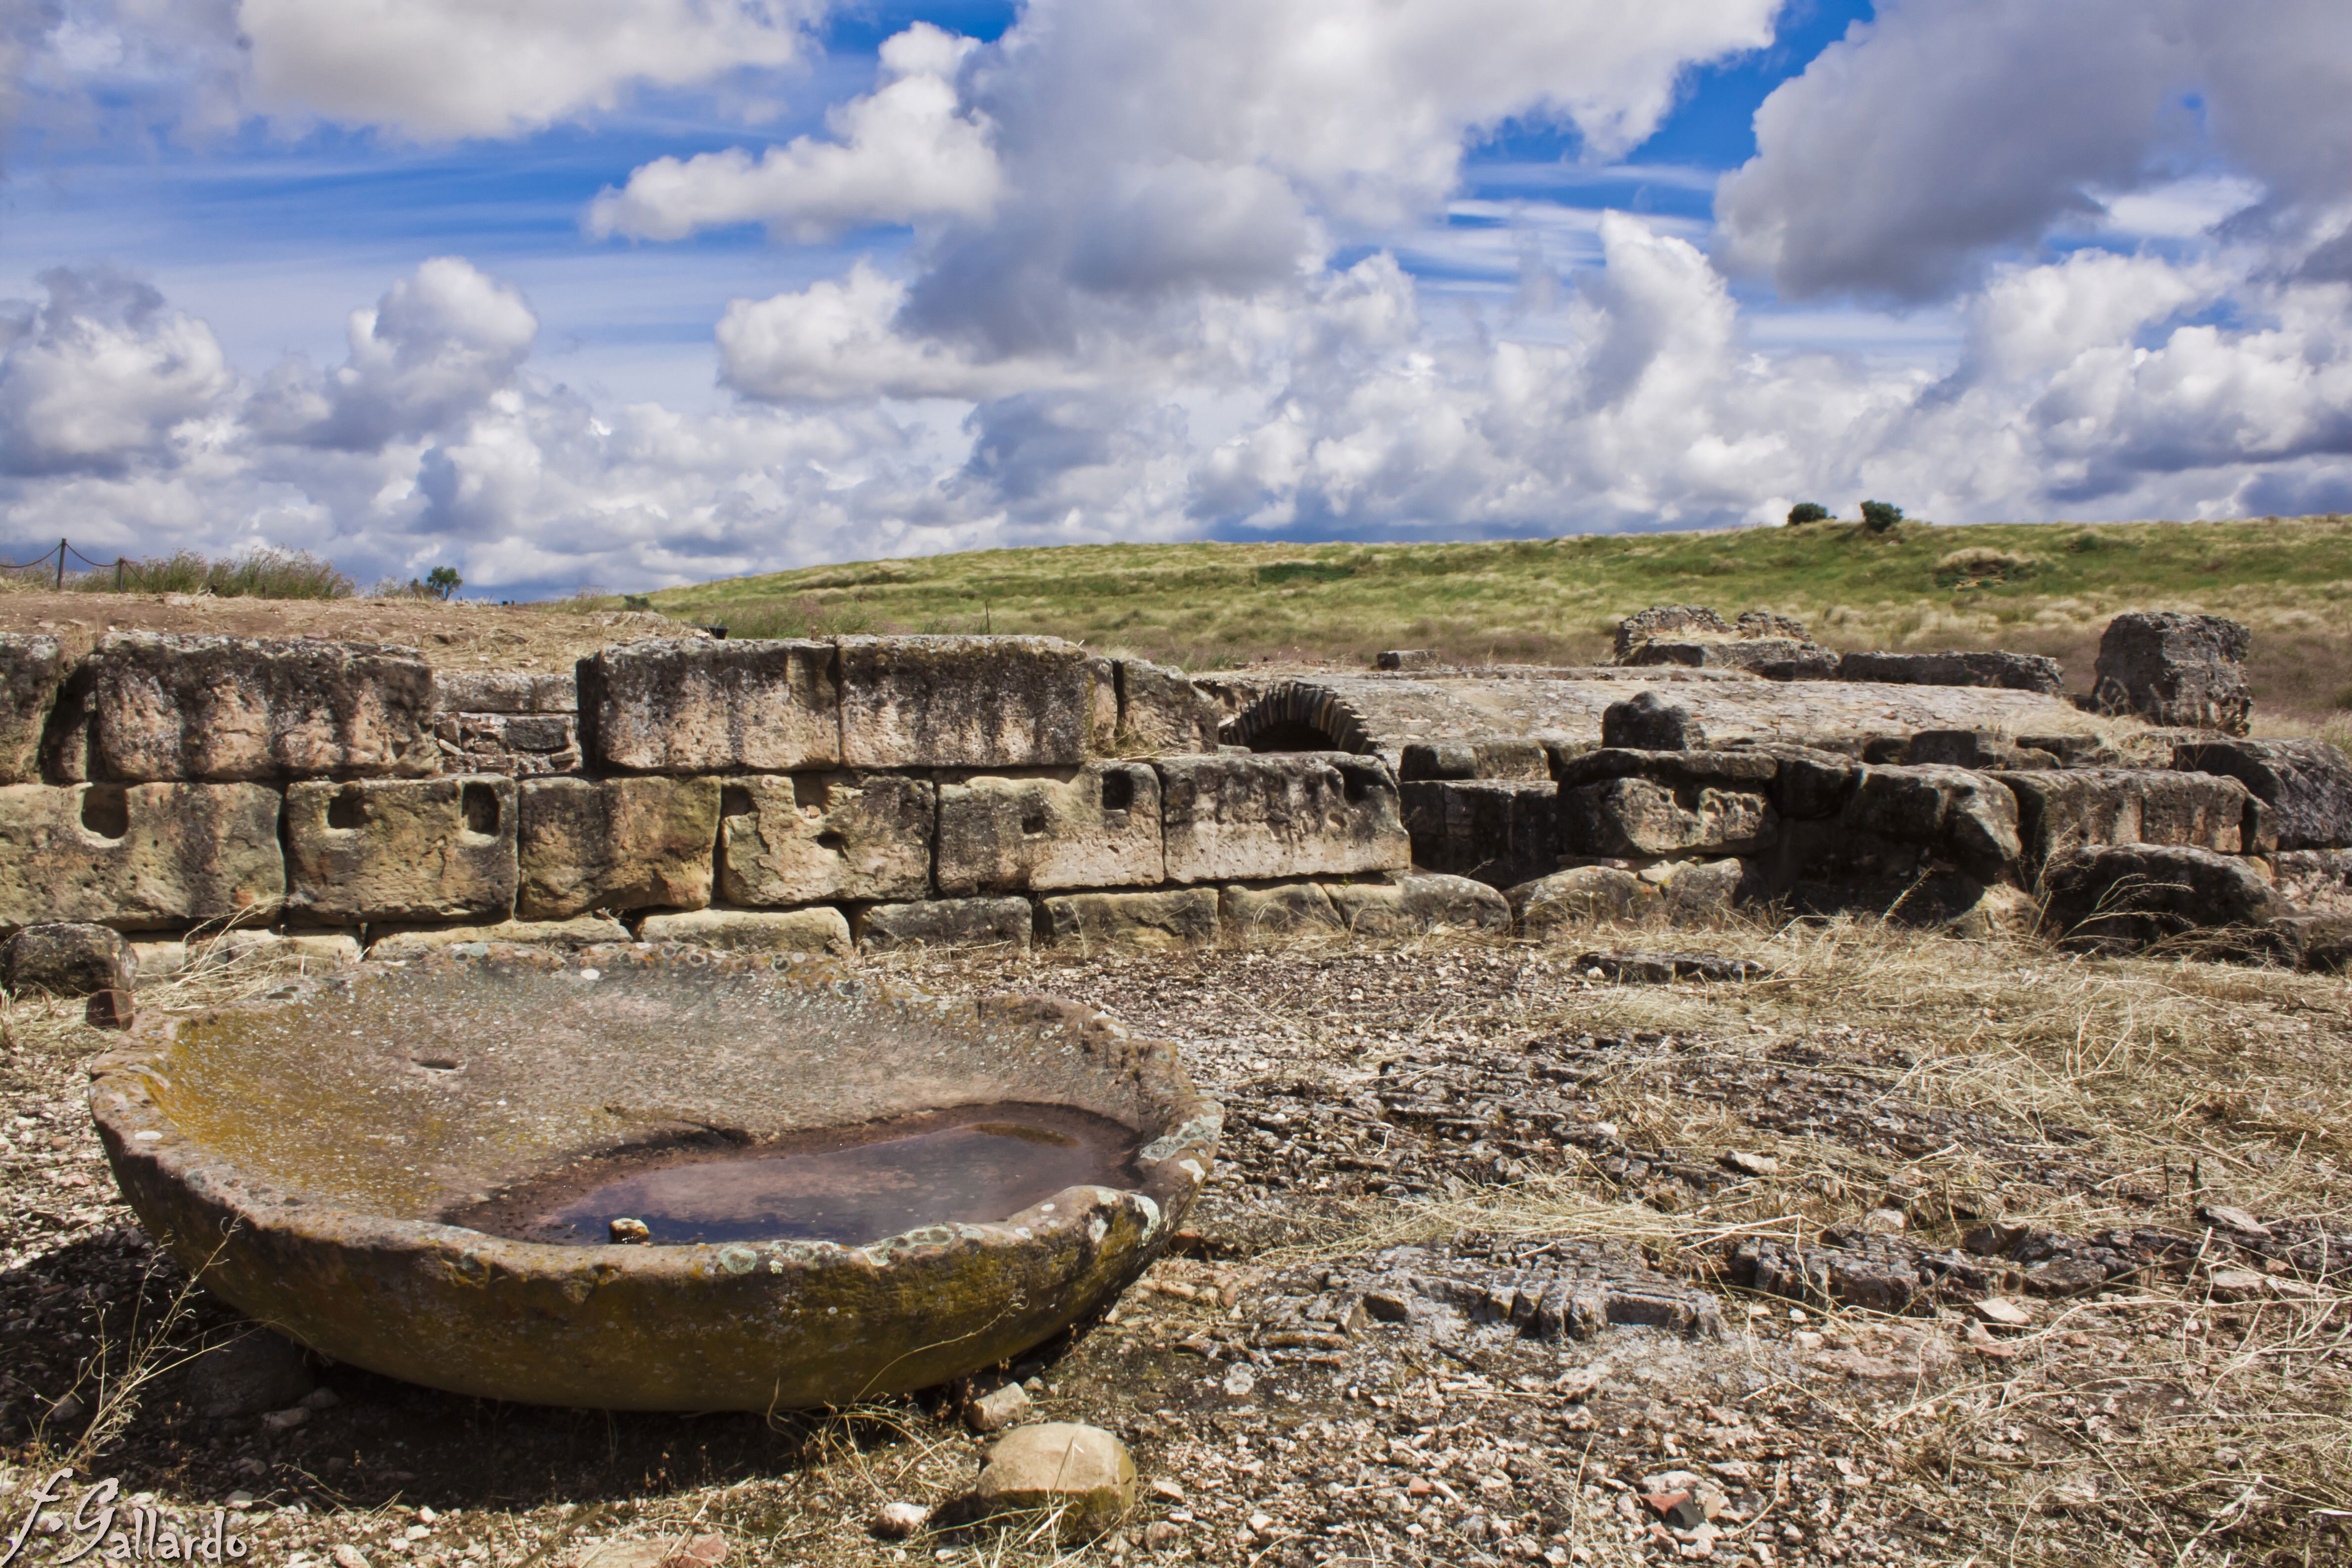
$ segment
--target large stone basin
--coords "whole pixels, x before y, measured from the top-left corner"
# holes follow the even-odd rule
[[[1108,1301],[1162,1250],[1208,1175],[1221,1124],[1219,1107],[1194,1093],[1170,1044],[1138,1039],[1107,1016],[1034,994],[950,1001],[888,987],[818,959],[760,960],[681,949],[613,946],[566,955],[490,946],[300,982],[260,1001],[146,1025],[91,1067],[93,1111],[120,1185],[147,1227],[211,1288],[255,1318],[336,1359],[454,1393],[538,1403],[645,1410],[767,1410],[833,1405],[931,1385],[1021,1353]],[[968,1106],[1034,1104],[1129,1131],[1119,1181],[1073,1184],[1011,1214],[932,1224],[858,1243],[791,1238],[653,1246],[519,1239],[458,1223],[602,1161],[709,1148],[754,1151]]]

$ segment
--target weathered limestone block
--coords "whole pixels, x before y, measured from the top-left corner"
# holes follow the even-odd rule
[[[1397,649],[1381,651],[1375,655],[1375,668],[1381,670],[1400,672],[1436,668],[1439,662],[1434,651],[1427,649]]]
[[[434,686],[436,711],[442,713],[525,715],[576,714],[579,710],[579,690],[576,668],[545,672],[519,669],[468,671],[436,670]]]
[[[1704,730],[1685,707],[1672,703],[1646,689],[1626,700],[1608,705],[1602,713],[1601,742],[1602,747],[1650,751],[1690,751],[1703,748],[1706,741]]]
[[[1220,892],[1219,913],[1224,931],[1237,938],[1269,935],[1327,934],[1343,930],[1343,923],[1326,890],[1310,881],[1260,888],[1229,885]]]
[[[551,778],[520,784],[519,915],[527,921],[558,921],[592,911],[648,908],[700,909],[710,902],[720,799],[720,783],[715,779],[634,778],[598,780]]]
[[[1150,765],[1138,763],[1091,763],[1066,776],[975,776],[939,786],[937,888],[950,896],[998,890],[1117,887],[1153,884],[1164,879],[1160,776]]]
[[[87,996],[108,991],[129,992],[134,988],[139,972],[138,953],[116,931],[94,923],[65,922],[28,926],[0,944],[0,984],[11,996],[38,991],[63,997]]]
[[[1627,922],[1648,920],[1663,912],[1664,901],[1659,889],[1628,870],[1601,866],[1575,867],[1505,890],[1521,934],[1536,939],[1601,921]]]
[[[1400,755],[1399,776],[1402,781],[1485,780],[1513,782],[1549,782],[1552,777],[1549,753],[1542,742],[1528,738],[1500,737],[1471,741],[1419,742],[1404,745]]]
[[[501,942],[569,949],[631,942],[630,931],[617,921],[599,914],[558,921],[511,921],[486,925],[428,926],[389,926],[370,931],[369,960],[404,960],[457,944]]]
[[[92,751],[101,776],[122,781],[254,781],[292,776],[422,776],[436,772],[438,753],[431,731],[433,675],[415,649],[307,638],[253,639],[135,632],[109,634],[90,658]]]
[[[0,785],[0,931],[54,921],[93,922],[129,931],[227,920],[264,923],[275,917],[285,897],[285,867],[278,842],[279,795],[259,784]]]
[[[1153,948],[1213,946],[1218,935],[1218,893],[1214,888],[1189,888],[1158,892],[1090,893],[1048,897],[1042,901],[1045,926],[1055,944],[1089,949],[1107,946]]]
[[[1736,628],[1713,610],[1704,605],[1655,605],[1621,619],[1616,626],[1612,654],[1614,664],[1628,665],[1642,647],[1652,639],[1689,640],[1693,635],[1700,638],[1728,638],[1737,635]]]
[[[1511,905],[1496,889],[1466,878],[1444,874],[1414,874],[1391,882],[1356,882],[1327,885],[1325,890],[1344,928],[1356,935],[1375,937],[1408,935],[1444,928],[1508,933],[1512,923]]]
[[[929,891],[937,791],[929,781],[910,776],[845,772],[726,779],[721,800],[719,897],[729,903],[753,908],[799,905],[834,899],[918,898]]]
[[[855,931],[860,946],[877,952],[913,947],[939,949],[985,946],[1026,950],[1032,943],[1035,915],[1028,900],[1017,896],[928,900],[868,906],[858,913]]]
[[[581,715],[590,733],[590,752],[607,767],[628,772],[683,773],[733,771],[784,772],[837,767],[843,754],[835,645],[811,640],[664,639],[608,647],[579,666]]]
[[[2133,712],[2152,724],[2217,730],[2234,734],[2245,733],[2252,700],[2239,665],[2251,648],[2251,632],[2244,625],[2221,617],[2169,612],[2132,612],[2114,617],[2103,634],[2095,668],[2095,700],[2108,712]]]
[[[2063,693],[2063,668],[2057,661],[2044,657],[2002,652],[1903,653],[1877,651],[1847,652],[1839,660],[1835,677],[1841,680],[1895,684],[1991,688],[2033,691],[2057,696]]]
[[[518,883],[516,784],[504,777],[296,783],[289,787],[285,808],[285,839],[289,875],[289,916],[324,924],[502,919],[512,911]]]
[[[2069,943],[2096,947],[2140,946],[2219,928],[2259,928],[2283,910],[2275,892],[2252,864],[2238,858],[2197,847],[2129,845],[2084,847],[2056,858],[2044,868],[2042,883],[2046,918],[2057,935]]]
[[[2268,808],[2280,849],[2293,851],[2352,847],[2352,758],[2327,742],[2317,740],[2230,741],[2176,746],[2173,762],[2178,770],[2230,777],[2242,784]]]
[[[637,941],[652,943],[681,942],[738,952],[825,953],[843,957],[852,950],[848,921],[837,909],[819,907],[794,910],[762,910],[709,908],[691,911],[657,913],[645,918],[637,931]]]
[[[1718,853],[1769,846],[1777,834],[1780,816],[1763,794],[1704,787],[1678,792],[1667,784],[1625,776],[1561,793],[1559,803],[1560,844],[1567,852],[1577,855],[1644,857],[1712,851]]]
[[[2016,859],[2021,852],[2017,799],[2001,782],[1954,767],[1869,765],[1862,768],[1842,818],[1847,828],[1903,844],[1919,846],[1965,859],[2005,862]]]
[[[1546,873],[1559,858],[1558,790],[1552,784],[1473,780],[1409,783],[1400,786],[1401,805],[1416,868],[1472,878],[1496,886],[1508,886]]]
[[[1059,1422],[1020,1426],[998,1442],[989,1455],[975,1489],[975,1501],[983,1515],[1013,1513],[1056,1520],[1055,1531],[1064,1543],[1092,1540],[1120,1524],[1133,1506],[1138,1471],[1125,1446],[1108,1432],[1090,1426]]]
[[[1667,666],[1745,668],[1771,680],[1809,680],[1834,679],[1840,657],[1812,642],[1779,637],[1739,637],[1724,641],[1654,639],[1643,643],[1625,663],[1634,666]]]
[[[36,782],[40,778],[40,753],[47,720],[65,683],[71,663],[61,642],[54,637],[0,633],[0,785]]]
[[[2261,807],[2237,780],[2202,773],[2124,769],[2073,769],[2000,775],[2018,803],[2021,840],[2031,859],[2039,862],[2084,846],[2135,844],[2194,847],[2226,854],[2245,853],[2253,847],[2247,826]]]
[[[839,638],[842,756],[847,766],[873,768],[1066,766],[1084,763],[1092,723],[1093,679],[1084,650],[1057,638],[1028,637],[894,637]]]
[[[1213,698],[1197,689],[1182,670],[1138,659],[1117,660],[1115,673],[1118,718],[1110,751],[1120,756],[1214,753],[1222,710]]]
[[[1397,786],[1379,759],[1333,753],[1272,753],[1159,761],[1166,878],[1175,882],[1272,879],[1409,869],[1412,845],[1402,825]]]

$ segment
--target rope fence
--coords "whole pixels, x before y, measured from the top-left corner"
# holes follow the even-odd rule
[[[78,560],[92,571],[102,571],[110,565],[115,573],[115,587],[118,592],[123,588],[129,563],[126,558],[118,556],[110,562],[96,560],[71,547],[68,540],[61,538],[57,545],[27,562],[0,562],[0,572],[16,572],[53,574],[53,587],[62,591],[68,558]]]

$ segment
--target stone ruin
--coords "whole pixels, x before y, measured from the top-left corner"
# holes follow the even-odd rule
[[[186,935],[226,932],[215,952],[275,944],[322,957],[394,956],[491,938],[569,943],[677,941],[765,951],[1045,943],[1205,946],[1246,935],[1394,934],[1442,926],[1534,935],[1601,914],[1703,922],[1767,901],[1803,913],[1858,910],[1972,932],[2037,922],[2086,942],[2149,942],[2221,928],[2274,955],[2340,963],[2352,874],[2352,764],[2322,742],[2245,740],[2244,627],[2204,616],[2125,615],[2107,630],[2093,699],[2068,700],[2053,661],[2011,654],[1828,654],[1786,617],[1663,605],[1625,621],[1612,666],[1448,668],[1403,649],[1367,672],[1184,673],[1044,637],[850,637],[809,640],[656,639],[609,647],[569,674],[437,671],[405,647],[116,633],[79,658],[47,636],[0,636],[0,934],[67,921],[121,932],[111,963],[164,973],[186,959]],[[58,961],[86,991],[95,959],[85,942]]]

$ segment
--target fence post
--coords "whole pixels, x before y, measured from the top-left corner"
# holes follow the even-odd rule
[[[56,589],[61,592],[68,546],[68,541],[61,538],[58,553],[58,563],[56,578]]]
[[[118,556],[115,590],[119,594],[124,591],[127,558]]]

